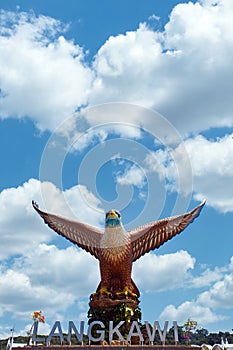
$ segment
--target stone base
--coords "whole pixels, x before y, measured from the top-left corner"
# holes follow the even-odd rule
[[[120,327],[120,331],[123,337],[128,334],[131,325],[133,321],[137,321],[140,325],[141,315],[141,311],[137,303],[130,303],[126,301],[120,303],[114,304],[111,303],[107,306],[101,302],[98,306],[94,306],[90,302],[90,308],[88,312],[88,325],[94,321],[101,321],[105,326],[106,331],[105,332],[106,340],[108,338],[109,321],[113,321],[113,324],[116,325],[122,321],[126,322]],[[95,329],[93,327],[92,332],[95,337]]]
[[[113,324],[116,325],[122,321],[126,321],[120,328],[121,333],[124,338],[128,333],[131,325],[133,321],[137,321],[140,325],[141,317],[141,310],[139,306],[140,300],[136,297],[130,297],[127,295],[122,294],[120,299],[118,299],[120,293],[111,296],[107,295],[99,295],[97,292],[91,295],[89,304],[90,308],[88,312],[88,325],[94,321],[101,321],[105,325],[105,329],[108,330],[109,329],[109,321],[113,321]],[[108,331],[106,331],[105,334],[105,339],[108,340]],[[95,328],[91,331],[95,334]]]

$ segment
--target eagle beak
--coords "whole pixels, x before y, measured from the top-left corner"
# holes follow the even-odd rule
[[[115,210],[110,210],[109,215],[110,218],[116,218],[117,216],[114,211]]]

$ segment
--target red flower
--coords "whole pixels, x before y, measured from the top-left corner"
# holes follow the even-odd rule
[[[36,321],[44,323],[45,321],[45,319],[43,315],[42,316],[42,311],[34,311],[32,315],[32,318],[35,323]]]

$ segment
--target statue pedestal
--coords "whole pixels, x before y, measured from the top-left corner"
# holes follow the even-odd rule
[[[121,321],[125,321],[119,329],[122,336],[126,339],[132,323],[133,321],[137,321],[140,325],[141,317],[141,310],[139,306],[140,301],[137,296],[131,297],[133,296],[124,295],[124,293],[117,293],[109,295],[104,295],[96,293],[91,295],[89,304],[90,308],[88,312],[88,325],[94,321],[98,321],[102,322],[107,330],[109,329],[109,322],[112,321],[114,326],[118,325]],[[131,344],[139,344],[140,340],[133,339],[138,337],[132,337]],[[108,342],[109,337],[108,330],[105,334],[105,342]],[[119,339],[115,333],[113,340],[117,342]],[[93,327],[92,333],[95,334],[96,329]]]

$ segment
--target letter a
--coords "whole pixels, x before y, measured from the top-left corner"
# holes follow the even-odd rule
[[[56,321],[49,335],[48,336],[47,340],[46,341],[46,346],[48,346],[50,342],[52,337],[54,336],[58,336],[60,338],[60,342],[63,343],[64,341],[64,339],[61,326],[60,321]],[[58,333],[55,332],[56,329],[58,329]]]
[[[130,341],[132,336],[138,336],[141,342],[142,341],[144,340],[140,329],[137,321],[133,321],[131,325],[129,333],[127,339],[127,341]],[[136,332],[134,332],[134,328],[136,328]]]

